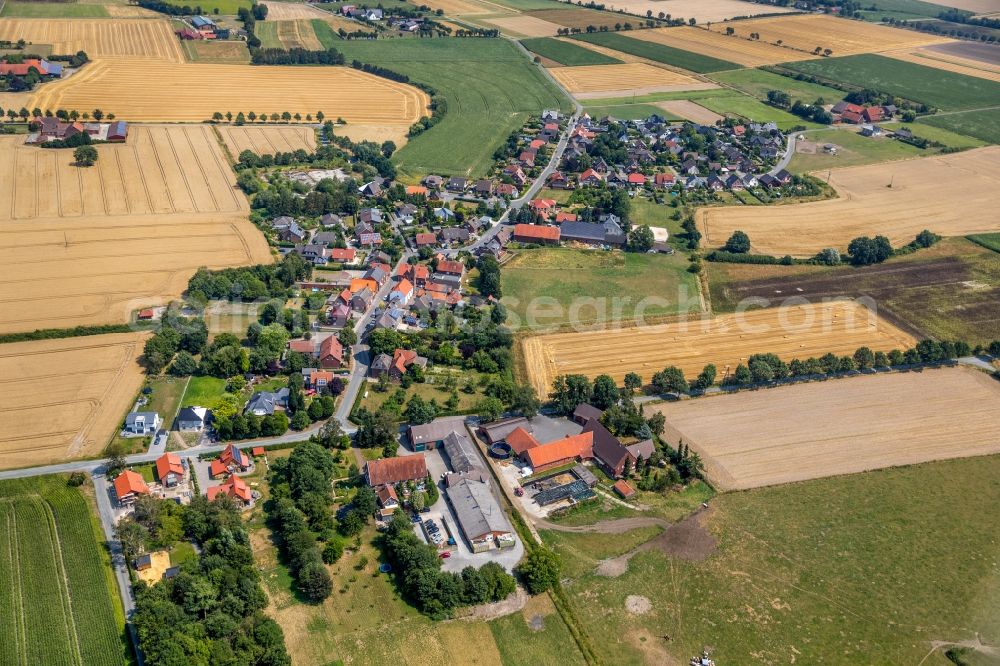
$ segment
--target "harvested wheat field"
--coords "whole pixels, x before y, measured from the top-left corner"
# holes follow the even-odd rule
[[[954,41],[944,37],[865,22],[814,14],[754,19],[739,22],[736,27],[740,35],[746,36],[753,32],[759,33],[761,42],[775,43],[780,39],[785,47],[812,54],[816,48],[831,49],[833,56],[843,56],[867,53],[875,53],[907,47],[915,47]],[[726,27],[720,24],[711,26],[712,31],[723,33]],[[785,60],[802,60],[802,57],[790,57]]]
[[[284,48],[288,49],[295,48],[301,48],[307,50],[325,50],[322,44],[317,37],[309,20],[283,20],[276,22],[277,36]]]
[[[519,15],[518,16],[488,19],[488,23],[497,26],[506,34],[511,34],[515,36],[534,37],[554,37],[563,26],[530,16]]]
[[[15,343],[0,345],[0,468],[5,469],[55,463],[68,459],[99,455],[116,431],[143,383],[143,373],[138,361],[147,334],[143,333],[120,334]]]
[[[766,42],[747,39],[748,31],[741,28],[742,22],[733,24],[736,28],[737,36],[728,36],[702,28],[690,27],[661,28],[636,31],[630,35],[636,38],[736,63],[748,67],[755,67],[786,62],[792,60],[799,61],[816,57]]]
[[[717,121],[724,120],[723,116],[712,111],[696,103],[689,100],[673,100],[654,103],[656,106],[674,115],[693,122],[705,125],[714,125]]]
[[[323,19],[329,18],[333,15],[329,13],[315,8],[308,4],[303,3],[281,2],[268,2],[267,7],[268,11],[266,21],[278,21],[302,19],[312,19],[316,18]]]
[[[956,73],[1000,82],[1000,66],[980,61],[937,52],[929,49],[905,49],[881,53],[882,55],[903,61]]]
[[[829,352],[839,355],[852,354],[859,346],[869,346],[873,351],[909,348],[915,344],[914,338],[873,313],[860,303],[852,301],[835,301],[826,303],[804,304],[751,310],[742,313],[608,331],[604,330],[547,334],[526,338],[521,344],[529,379],[540,396],[548,395],[555,376],[563,374],[583,374],[592,378],[607,373],[620,384],[627,373],[636,371],[647,383],[653,374],[670,365],[679,367],[689,378],[694,378],[708,362],[717,365],[720,378],[754,353],[774,353],[785,359],[818,357]]]
[[[157,19],[164,17],[160,13],[134,5],[118,4],[103,4],[104,9],[107,13],[109,18],[119,19],[126,18],[134,18]]]
[[[629,13],[645,17],[648,11],[652,11],[654,17],[663,12],[675,18],[696,19],[698,23],[717,22],[740,16],[752,16],[762,14],[772,14],[796,11],[795,9],[767,4],[760,4],[735,0],[613,0],[605,3],[605,9],[609,11],[623,10]]]
[[[210,126],[142,126],[131,126],[127,143],[98,146],[99,159],[93,168],[74,167],[71,150],[50,150],[24,145],[22,137],[0,137],[0,232],[6,231],[1,221],[88,216],[122,216],[151,214],[248,212],[245,196],[235,187],[235,179]]]
[[[714,84],[706,83],[684,74],[642,63],[625,63],[609,65],[596,65],[554,68],[549,71],[566,89],[579,99],[614,96],[618,93],[628,94],[634,92],[638,94],[662,91],[697,90],[718,87]]]
[[[171,31],[170,23],[164,20],[50,19],[3,19],[0,23],[0,40],[14,40],[22,39],[39,44],[52,44],[54,53],[74,53],[81,50],[85,51],[91,59],[114,57],[141,58],[152,58],[162,61],[179,63],[185,60],[178,38]],[[84,71],[94,67],[97,63],[85,66]]]
[[[721,489],[746,489],[936,460],[1000,453],[1000,420],[994,417],[1000,407],[1000,384],[981,371],[956,367],[912,372],[860,376],[658,405],[645,411],[665,414],[667,438],[674,442],[681,439],[700,454],[710,480]]]
[[[231,154],[235,159],[243,150],[250,150],[258,154],[274,154],[280,152],[291,152],[301,149],[311,152],[316,149],[316,131],[311,127],[285,126],[230,126],[224,125],[217,128]]]
[[[345,67],[254,67],[220,64],[183,64],[122,60],[111,65],[106,61],[95,62],[79,74],[65,80],[40,87],[29,108],[101,109],[132,121],[205,121],[216,112],[315,113],[322,110],[330,118],[342,117],[349,122],[392,124],[408,127],[425,113],[429,100],[426,94],[416,88]]]
[[[721,247],[736,229],[749,234],[754,252],[775,255],[811,256],[827,247],[844,250],[851,239],[861,235],[886,235],[895,247],[909,242],[925,228],[945,237],[1000,231],[1000,220],[996,213],[996,193],[1000,187],[1000,147],[988,147],[955,154],[832,170],[829,181],[840,198],[800,204],[752,208],[748,207],[701,208],[696,216],[708,247]],[[825,180],[828,172],[814,174]]]

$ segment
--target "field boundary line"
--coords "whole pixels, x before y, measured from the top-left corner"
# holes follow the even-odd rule
[[[132,154],[139,172],[139,179],[146,197],[148,209],[155,214],[155,209],[148,185],[142,173],[141,161],[139,157],[136,145],[133,144],[128,147]]]
[[[209,182],[208,176],[200,154],[195,148],[191,139],[190,133],[186,131],[182,131],[185,140],[194,157],[206,185],[214,207],[215,211],[221,211],[221,207]]]
[[[60,587],[60,593],[67,618],[67,632],[71,643],[70,648],[78,664],[83,665],[82,656],[80,652],[80,641],[73,614],[72,601],[69,588],[69,583],[62,554],[61,542],[55,522],[55,517],[49,502],[40,497],[36,500],[42,504],[46,516],[47,524],[51,537],[50,546],[53,551],[54,559],[60,573],[63,583]]]
[[[118,174],[122,181],[122,186],[124,198],[128,215],[133,215],[134,213],[132,201],[125,183],[126,178],[121,163],[121,151],[115,149],[113,153],[115,157],[115,164],[118,171]]]
[[[231,200],[238,210],[242,210],[243,208],[236,192],[236,188],[231,183],[230,179],[234,176],[234,171],[231,165],[224,165],[220,157],[220,151],[212,149],[212,143],[209,136],[206,134],[207,128],[202,125],[202,135],[210,149],[214,163],[224,177],[224,181]],[[195,150],[196,155],[200,154]],[[194,151],[193,145],[192,150]]]

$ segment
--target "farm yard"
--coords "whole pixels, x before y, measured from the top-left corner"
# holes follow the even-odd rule
[[[638,94],[661,91],[699,90],[715,88],[715,84],[699,81],[689,76],[643,63],[625,63],[616,65],[601,65],[553,68],[548,71],[578,99],[612,96],[632,91]]]
[[[676,49],[698,54],[748,67],[756,67],[817,56],[811,56],[766,42],[735,36],[728,36],[704,28],[686,26],[636,31],[633,34],[636,39],[652,42]]]
[[[186,61],[179,41],[173,33],[169,22],[164,20],[124,19],[117,20],[55,19],[5,19],[0,22],[0,40],[16,40],[23,39],[35,43],[51,45],[55,53],[75,53],[81,50],[86,51],[91,59],[106,58],[140,59],[146,65],[152,64],[146,59],[155,59],[163,62],[180,63]]]
[[[958,457],[978,456],[1000,452],[1000,421],[989,417],[1000,407],[1000,383],[978,370],[959,368],[873,375],[744,392],[724,396],[662,404],[651,408],[667,417],[667,437],[672,441],[681,439],[700,454],[711,482],[722,490],[744,489]]]
[[[512,131],[521,127],[529,115],[547,108],[569,109],[569,101],[559,89],[508,40],[448,39],[398,39],[377,41],[349,40],[338,46],[348,60],[357,59],[396,70],[433,87],[447,100],[449,111],[437,125],[415,137],[392,157],[406,181],[415,181],[428,173],[458,174],[475,177],[485,174],[493,163],[493,153]],[[352,125],[348,117],[349,124],[338,133],[349,133]]]
[[[736,229],[749,234],[754,252],[775,255],[811,256],[827,247],[845,249],[850,240],[861,235],[885,234],[895,246],[910,242],[917,233],[928,227],[937,234],[951,236],[997,231],[1000,227],[992,210],[993,195],[999,185],[1000,148],[988,147],[955,154],[833,170],[828,183],[838,192],[838,198],[810,203],[763,208],[736,207],[699,209],[697,216],[707,247],[721,247]]]
[[[987,651],[1000,633],[996,607],[995,535],[1000,529],[1000,515],[994,510],[1000,501],[1000,455],[925,464],[718,495],[710,501],[710,509],[676,526],[669,556],[656,547],[634,555],[620,576],[603,576],[591,569],[562,583],[570,603],[586,634],[603,638],[594,642],[598,658],[607,663],[684,663],[708,642],[718,664],[787,663],[795,655],[797,663],[869,663],[874,657],[885,662],[942,666],[952,663],[942,653],[955,643],[986,646],[961,656],[969,664],[985,665],[996,661]],[[576,545],[595,535],[562,533],[553,545],[566,562],[572,555],[559,542]],[[649,610],[643,614],[628,613],[625,602],[632,594],[649,600]]]
[[[936,339],[959,339],[974,344],[988,344],[991,340],[1000,339],[1000,310],[995,306],[1000,299],[1000,257],[993,251],[961,237],[946,239],[926,250],[890,259],[882,264],[865,267],[778,266],[711,263],[708,268],[708,278],[713,312],[733,312],[743,299],[757,298],[772,299],[791,293],[814,302],[825,299],[869,297],[877,303],[880,315],[905,328]]]
[[[146,334],[130,333],[3,344],[0,348],[0,395],[5,406],[0,424],[0,468],[7,469],[55,463],[73,458],[98,456],[116,431],[142,385],[143,375],[138,360]]]
[[[671,323],[579,332],[545,334],[526,338],[521,342],[521,350],[530,383],[540,395],[548,395],[556,375],[583,374],[592,378],[607,373],[620,384],[628,372],[636,372],[648,383],[654,373],[669,365],[677,366],[691,379],[708,363],[716,364],[720,377],[755,353],[774,353],[783,359],[818,357],[827,353],[852,354],[859,346],[869,346],[873,351],[910,348],[916,341],[913,337],[869,311],[859,303],[850,300],[754,309],[742,313],[709,317],[693,316]]]
[[[106,60],[95,62],[79,74],[59,82],[40,87],[31,100],[31,105],[43,108],[103,109],[136,122],[200,122],[210,119],[215,112],[315,113],[321,110],[331,118],[343,117],[347,122],[391,124],[407,127],[424,115],[428,101],[427,95],[416,88],[345,67],[253,67],[219,64],[181,64],[128,59],[112,63]],[[185,92],[198,88],[200,93],[192,97]],[[205,80],[214,81],[212,86],[203,86]]]
[[[250,150],[260,155],[282,152],[293,152],[300,149],[312,152],[316,147],[316,131],[311,127],[282,127],[221,125],[216,128],[233,157],[237,157],[245,150]]]
[[[87,503],[79,489],[67,487],[65,476],[46,477],[0,482],[0,626],[4,627],[0,640],[0,663],[119,665],[130,658],[124,640],[124,615],[111,584],[109,566],[99,545]]]
[[[859,21],[852,21],[819,14],[799,15],[774,17],[745,20],[731,26],[718,23],[710,27],[714,31],[724,34],[726,27],[735,27],[737,36],[746,38],[752,32],[760,35],[759,41],[774,44],[780,41],[782,47],[789,49],[788,61],[803,59],[794,55],[796,51],[806,54],[813,54],[816,48],[831,50],[833,56],[845,56],[950,42],[950,39],[930,34],[900,29]]]

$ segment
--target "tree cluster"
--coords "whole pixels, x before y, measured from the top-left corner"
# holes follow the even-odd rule
[[[214,299],[248,302],[268,298],[287,298],[296,281],[307,279],[312,276],[312,265],[295,253],[289,253],[277,264],[263,264],[246,267],[211,270],[202,267],[189,279],[187,292],[189,297],[199,301]]]
[[[251,48],[251,65],[343,65],[345,61],[343,54],[334,48],[323,50],[310,50],[297,47],[291,49],[271,48]]]

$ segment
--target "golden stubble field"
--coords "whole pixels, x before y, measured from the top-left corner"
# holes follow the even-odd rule
[[[803,53],[762,41],[746,39],[750,31],[742,29],[743,22],[738,22],[726,27],[735,27],[739,36],[729,36],[700,27],[677,27],[635,31],[631,36],[640,39],[736,63],[748,67],[754,67],[785,62],[792,60],[798,61],[820,57]]]
[[[143,383],[143,373],[138,361],[147,333],[121,334],[16,343],[0,345],[0,468],[6,469],[59,462],[66,459],[99,455],[116,431]]]
[[[578,99],[613,96],[617,93],[644,93],[662,91],[696,90],[716,88],[715,84],[707,83],[681,73],[657,67],[644,63],[635,62],[621,64],[560,67],[549,69],[553,77]]]
[[[1000,453],[1000,420],[994,417],[1000,407],[1000,383],[979,370],[957,367],[910,372],[863,376],[660,404],[644,411],[648,414],[658,411],[666,416],[666,436],[672,441],[682,440],[701,455],[709,478],[720,490],[745,489],[944,459]]]
[[[46,109],[100,109],[135,122],[200,122],[210,119],[215,112],[297,113],[304,114],[322,111],[330,118],[343,117],[347,122],[390,124],[408,127],[425,113],[429,100],[426,94],[415,88],[345,67],[254,67],[241,65],[177,63],[124,59],[113,61],[96,61],[69,79],[40,87],[31,100],[31,106]]]
[[[759,33],[761,42],[775,43],[780,40],[783,46],[812,54],[815,48],[831,49],[834,57],[866,53],[874,53],[907,47],[916,47],[954,41],[948,38],[860,21],[815,14],[772,17],[741,21],[733,25],[713,24],[711,30],[723,33],[727,27],[735,27],[739,35],[746,37],[752,32]],[[785,60],[802,60],[797,57],[790,57]]]
[[[247,221],[248,205],[214,135],[208,126],[132,126],[128,143],[98,146],[99,159],[95,167],[83,168],[72,166],[72,151],[44,149],[21,145],[22,137],[0,137],[0,332],[128,321],[133,309],[166,302],[181,294],[190,275],[201,265],[217,268],[271,262],[271,255],[263,236]]]
[[[882,55],[907,62],[952,72],[1000,82],[1000,66],[994,65],[980,61],[943,53],[925,48],[911,48],[885,52]]]
[[[861,235],[886,235],[895,247],[909,242],[924,228],[946,237],[1000,231],[1000,222],[996,210],[996,194],[1000,186],[1000,147],[987,147],[955,154],[832,170],[829,182],[837,191],[839,198],[801,204],[749,207],[702,208],[695,214],[708,247],[721,247],[736,229],[749,234],[754,252],[775,255],[811,256],[828,247],[845,250],[850,240]],[[826,181],[828,172],[816,172],[816,176]]]
[[[609,11],[623,10],[629,13],[645,17],[650,10],[655,18],[662,12],[670,15],[674,18],[695,19],[700,23],[723,21],[738,16],[749,16],[797,11],[791,8],[767,4],[760,4],[735,0],[609,0],[604,7]]]
[[[91,59],[111,58],[152,59],[179,64],[185,60],[178,38],[173,33],[167,20],[127,19],[4,19],[0,22],[0,40],[16,41],[22,39],[38,44],[52,44],[54,53],[74,53],[83,49]]]
[[[236,159],[243,150],[250,150],[258,154],[274,154],[280,152],[293,152],[300,149],[312,152],[316,147],[316,131],[311,127],[287,126],[247,126],[221,125],[217,128],[232,156]]]
[[[717,366],[719,380],[754,353],[774,353],[786,361],[821,356],[829,352],[839,355],[850,354],[863,345],[877,352],[913,347],[915,339],[854,301],[835,301],[825,303],[803,304],[752,310],[743,313],[691,319],[687,321],[620,329],[546,334],[525,338],[521,344],[529,380],[540,396],[547,396],[557,375],[582,374],[592,378],[607,373],[620,385],[627,373],[636,372],[647,384],[655,373],[670,365],[677,366],[692,380],[709,362]]]

